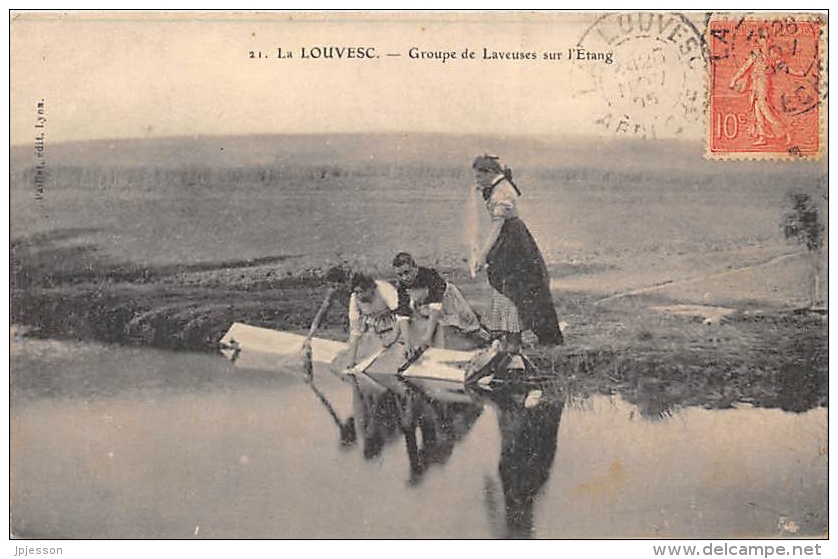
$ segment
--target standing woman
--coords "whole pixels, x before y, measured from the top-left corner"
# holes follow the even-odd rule
[[[483,155],[475,158],[472,166],[477,187],[482,194],[491,218],[491,230],[471,269],[473,275],[485,266],[492,291],[491,308],[486,327],[502,334],[505,352],[520,352],[521,331],[529,329],[537,336],[540,345],[560,345],[563,341],[549,287],[549,276],[542,256],[531,234],[518,214],[516,203],[521,192],[512,180],[511,170],[501,165],[497,156]]]

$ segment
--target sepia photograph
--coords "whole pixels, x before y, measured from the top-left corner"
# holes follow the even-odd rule
[[[826,12],[516,11],[11,11],[10,15],[9,338],[9,523],[17,555],[56,554],[30,540],[473,540],[504,539],[795,540],[803,553],[828,537],[828,17]],[[663,545],[654,555],[702,554]]]

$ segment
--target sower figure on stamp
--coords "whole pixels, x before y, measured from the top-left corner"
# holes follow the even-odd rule
[[[448,282],[434,269],[418,266],[410,253],[403,252],[396,255],[392,263],[398,282],[398,295],[399,305],[396,313],[398,317],[410,320],[411,324],[406,331],[406,337],[401,341],[405,344],[408,360],[428,347],[446,347],[444,329],[451,326],[477,342],[487,342],[490,337],[489,333],[481,327],[479,319],[460,291],[455,285]]]
[[[550,280],[543,258],[531,234],[518,214],[516,202],[521,192],[512,180],[511,170],[501,165],[497,156],[483,155],[475,159],[472,166],[477,188],[481,192],[492,220],[491,230],[472,267],[472,275],[485,266],[492,291],[491,309],[486,323],[487,329],[498,332],[501,337],[501,350],[512,353],[520,353],[522,330],[532,330],[541,345],[549,346],[561,344],[563,339],[549,287]]]
[[[749,54],[748,58],[731,79],[729,87],[742,92],[748,85],[748,78],[750,78],[750,92],[749,100],[753,118],[750,129],[751,135],[756,137],[753,145],[757,146],[764,145],[771,139],[781,139],[786,146],[792,142],[787,126],[779,113],[772,104],[772,100],[774,75],[780,70],[797,75],[788,66],[780,54],[779,49],[772,46],[768,38],[760,33],[756,33],[756,46]]]

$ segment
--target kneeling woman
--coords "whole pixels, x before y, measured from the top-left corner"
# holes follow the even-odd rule
[[[487,341],[490,336],[481,326],[478,317],[455,284],[447,282],[435,269],[418,266],[410,253],[401,252],[393,259],[393,267],[398,280],[397,288],[399,301],[399,307],[396,312],[397,318],[405,318],[410,320],[411,327],[401,331],[408,334],[401,340],[406,345],[408,358],[430,346],[445,348],[449,341],[454,342],[455,332],[462,335],[463,341],[470,342],[469,348]],[[449,334],[445,334],[445,329],[449,329]]]
[[[486,265],[489,283],[493,289],[490,314],[486,323],[487,328],[498,332],[504,337],[505,351],[518,352],[520,348],[522,330],[532,330],[541,345],[558,345],[563,341],[549,287],[549,276],[543,259],[534,239],[524,223],[519,217],[516,205],[520,192],[512,181],[511,170],[502,166],[496,156],[483,155],[476,158],[472,165],[477,188],[481,192],[492,220],[491,231],[473,265],[472,274]]]
[[[357,273],[352,276],[350,284],[352,292],[349,303],[349,318],[350,334],[346,356],[347,362],[345,366],[352,367],[358,362],[358,350],[365,332],[374,332],[383,347],[390,347],[403,335],[401,330],[407,328],[407,320],[397,318],[396,313],[398,306],[398,294],[396,288],[391,284],[385,281],[375,280],[363,273]]]

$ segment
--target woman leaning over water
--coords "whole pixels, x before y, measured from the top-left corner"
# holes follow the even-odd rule
[[[492,291],[491,308],[486,323],[488,329],[499,333],[503,340],[502,349],[513,353],[520,351],[522,331],[530,329],[535,335],[541,345],[560,345],[563,340],[549,287],[550,280],[543,258],[533,237],[517,213],[517,199],[522,194],[512,179],[511,169],[501,165],[498,156],[483,155],[475,158],[472,167],[477,188],[481,192],[491,219],[491,230],[472,266],[472,275],[485,266]]]

